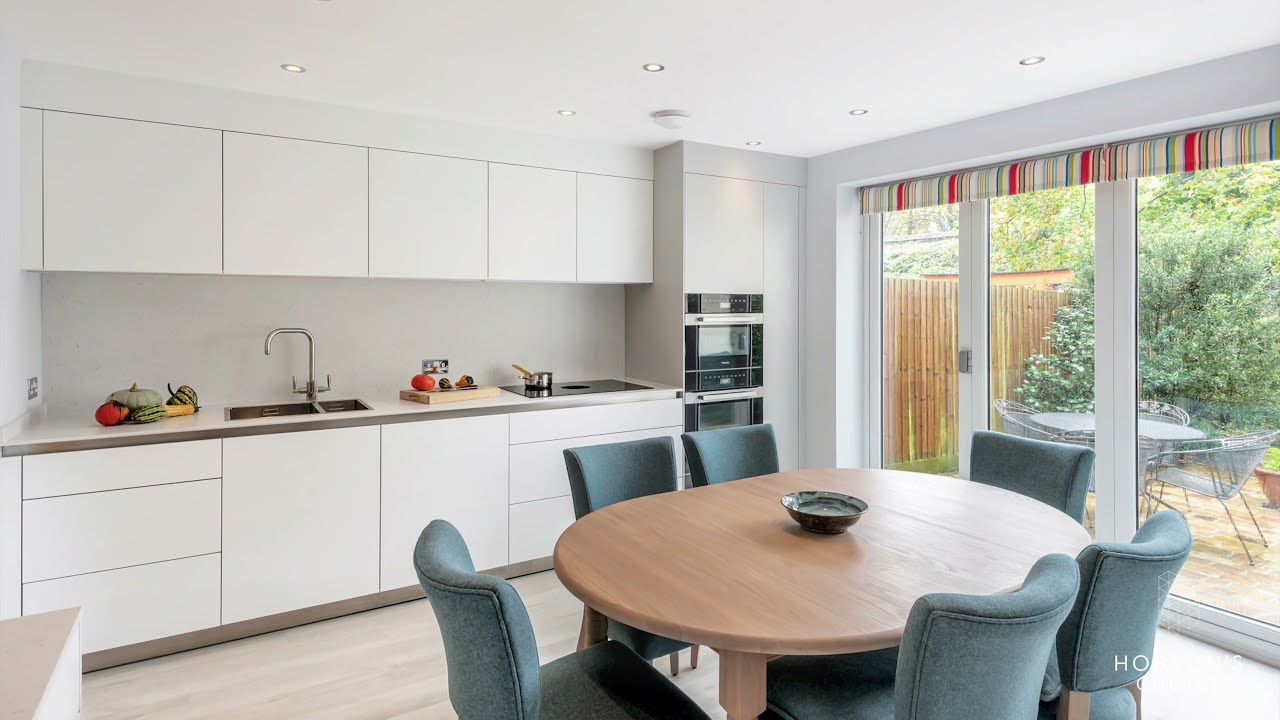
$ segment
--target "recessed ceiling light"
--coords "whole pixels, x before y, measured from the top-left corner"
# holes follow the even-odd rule
[[[660,72],[665,70],[665,66],[661,64],[655,63],[648,63],[642,66],[645,71],[653,73]]]
[[[863,116],[868,114],[870,110],[858,108],[860,109],[853,109],[849,111],[849,114],[853,116]]]
[[[1032,66],[1040,64],[1044,62],[1046,58],[1042,56],[1029,56],[1018,61],[1021,66]]]
[[[295,64],[283,64],[279,67],[288,72],[298,74],[304,73],[308,70],[303,66]]]
[[[557,110],[557,114],[561,116],[568,117],[576,115],[576,111],[569,109],[560,109],[562,110]]]
[[[761,145],[761,141],[749,141],[745,143],[748,146],[757,146]]]

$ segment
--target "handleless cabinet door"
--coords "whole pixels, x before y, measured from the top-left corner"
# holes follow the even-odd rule
[[[43,192],[43,110],[21,107],[20,116],[20,202],[21,243],[20,268],[28,270],[39,270],[43,268],[43,237],[44,233],[43,220],[44,205]]]
[[[381,589],[385,591],[419,583],[411,561],[418,536],[431,519],[441,518],[454,524],[466,540],[476,568],[483,570],[506,566],[508,549],[508,417],[504,415],[449,419],[387,425],[382,428],[382,456]]]
[[[219,273],[222,269],[222,135],[219,131],[173,125],[45,111],[43,115],[43,204],[44,269],[49,270],[175,273]]]
[[[379,426],[368,426],[224,439],[222,622],[229,623],[329,603],[379,591]]]
[[[546,281],[574,281],[576,277],[576,175],[572,172],[490,163],[489,168],[489,278],[503,280]]]
[[[577,178],[577,281],[582,282],[615,283],[649,283],[653,281],[653,182],[644,180],[578,173]]]
[[[225,270],[226,274],[322,276],[368,276],[368,149],[360,147],[227,132],[225,136]]]
[[[689,293],[764,293],[764,183],[736,179],[693,174],[685,174],[685,291]]]
[[[369,270],[372,277],[465,279],[485,279],[487,275],[487,215],[488,209],[487,162],[381,150],[370,150]]]
[[[765,185],[765,276],[764,385],[767,391],[764,407],[765,421],[774,425],[781,470],[793,470],[798,466],[800,412],[799,408],[800,376],[799,288],[800,204],[801,190],[793,185]]]

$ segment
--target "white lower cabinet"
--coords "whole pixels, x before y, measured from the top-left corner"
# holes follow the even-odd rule
[[[222,621],[228,623],[319,605],[377,592],[379,588],[379,478],[380,426],[367,426],[225,439],[224,450]]]
[[[82,608],[81,624],[83,652],[92,652],[209,628],[219,625],[219,595],[220,555],[211,554],[202,556],[149,564],[26,584],[23,588],[23,611],[25,615],[78,606]]]
[[[510,500],[513,504],[567,495],[571,492],[563,453],[567,449],[661,437],[670,437],[675,448],[676,468],[682,468],[681,427],[670,427],[657,429],[569,438],[511,446],[510,460],[511,468]]]
[[[575,520],[572,497],[564,496],[512,505],[510,509],[510,544],[509,559],[512,564],[552,556],[557,539]]]
[[[382,428],[381,559],[380,587],[384,591],[418,584],[411,557],[420,532],[433,519],[444,519],[455,525],[466,540],[475,566],[482,570],[500,567],[508,564],[508,415],[482,416],[387,425]]]

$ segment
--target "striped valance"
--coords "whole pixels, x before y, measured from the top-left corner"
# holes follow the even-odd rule
[[[1088,149],[1031,160],[866,188],[860,192],[862,215],[949,204],[1094,183],[1217,168],[1276,160],[1280,141],[1280,117]]]
[[[1092,148],[1064,154],[927,178],[862,189],[861,195],[861,212],[868,214],[964,202],[1093,183],[1099,181],[1102,148]]]
[[[1112,145],[1105,149],[1105,178],[1110,181],[1122,180],[1157,175],[1172,174],[1278,160],[1277,149],[1280,145],[1280,117],[1151,139]]]

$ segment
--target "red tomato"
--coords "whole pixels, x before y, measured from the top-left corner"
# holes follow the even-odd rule
[[[412,379],[411,383],[413,388],[420,391],[430,391],[435,387],[436,381],[430,375],[422,374],[418,374]]]

